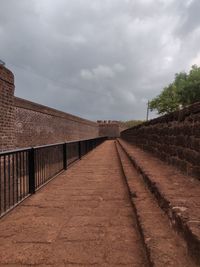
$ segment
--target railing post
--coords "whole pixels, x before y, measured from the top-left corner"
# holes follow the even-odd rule
[[[63,145],[63,169],[66,170],[67,170],[67,145],[65,142]]]
[[[78,150],[79,154],[79,158],[80,160],[82,156],[81,145],[81,141],[78,141]]]
[[[29,192],[30,194],[34,194],[35,192],[35,151],[33,147],[31,150],[30,148],[29,155]]]

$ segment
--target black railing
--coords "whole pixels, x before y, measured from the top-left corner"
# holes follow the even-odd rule
[[[31,194],[33,194],[42,186],[58,174],[65,170],[73,163],[78,160],[90,151],[107,139],[107,137],[100,137],[92,139],[75,141],[31,148],[2,152],[0,154],[0,217],[1,217],[10,210]]]

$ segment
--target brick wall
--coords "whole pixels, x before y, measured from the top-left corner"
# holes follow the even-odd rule
[[[115,138],[120,137],[120,133],[124,130],[126,129],[125,125],[119,121],[103,120],[98,120],[97,122],[99,125],[99,135],[102,136],[107,136],[112,139]]]
[[[65,141],[83,139],[91,138],[99,136],[99,131],[98,124],[94,122],[84,119],[44,106],[19,98],[15,98],[14,104],[15,108],[15,115],[16,147],[23,147],[56,143]]]
[[[14,77],[11,71],[10,71],[1,65],[0,66],[0,151],[6,150],[14,148],[15,144],[15,140],[14,121],[14,105],[13,107],[14,99]]]
[[[121,130],[119,123],[116,121],[111,121],[103,120],[105,121],[98,120],[100,121],[97,121],[99,125],[99,135],[102,136],[107,136],[112,139],[113,138],[115,138],[120,136],[120,128]]]
[[[97,123],[66,113],[47,107],[25,100],[18,98],[14,96],[14,76],[11,71],[6,68],[2,65],[0,65],[0,151],[18,148],[62,142],[70,140],[93,138],[99,136],[99,128]]]
[[[176,166],[181,170],[186,173],[198,177],[200,180],[200,103],[197,103],[186,108],[178,112],[175,112],[165,116],[160,117],[145,123],[132,128],[126,130],[121,133],[121,137],[126,140],[135,144],[142,148],[151,152],[167,163],[172,164]]]

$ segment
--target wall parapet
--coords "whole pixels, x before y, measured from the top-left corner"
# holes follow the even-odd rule
[[[19,98],[15,98],[15,119],[16,143],[16,147],[18,148],[26,146],[32,146],[49,144],[54,143],[74,140],[94,138],[99,136],[99,131],[98,124],[92,121],[87,120],[64,112],[45,106],[26,100]]]
[[[15,140],[14,121],[14,89],[15,91],[14,82],[14,77],[13,73],[2,65],[0,65],[0,151],[6,150],[9,149],[13,149],[15,145]]]
[[[164,161],[177,167],[182,171],[190,175],[200,178],[200,164],[199,166],[200,158],[200,102],[195,104],[191,105],[186,108],[152,120],[128,129],[124,131],[122,131],[121,136],[124,139],[142,148],[151,152]]]
[[[77,122],[90,125],[93,126],[97,126],[97,123],[71,114],[48,107],[34,102],[17,97],[15,97],[14,100],[14,105],[16,108],[20,108],[33,111],[44,114],[52,116],[69,120],[75,122]]]
[[[74,140],[95,138],[99,136],[99,125],[95,122],[85,119],[42,105],[23,99],[14,96],[14,77],[13,73],[2,65],[0,65],[0,151],[18,148],[49,144]]]
[[[107,136],[112,139],[115,138],[120,137],[120,132],[124,130],[125,129],[125,125],[120,121],[112,120],[97,120],[97,122],[99,125],[99,132],[100,136]]]
[[[12,72],[8,69],[2,65],[0,65],[0,80],[4,82],[8,83],[12,85],[14,85],[14,76]]]

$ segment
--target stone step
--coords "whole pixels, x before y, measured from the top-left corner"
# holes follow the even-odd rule
[[[181,237],[174,232],[169,223],[169,221],[165,213],[159,206],[155,198],[149,190],[145,184],[141,175],[134,167],[127,155],[118,142],[116,144],[121,166],[128,186],[131,199],[135,209],[137,215],[138,225],[141,233],[148,257],[150,266],[161,267],[190,267],[198,266],[192,259],[188,254],[186,244]]]
[[[188,251],[195,261],[200,265],[200,192],[200,186],[199,181],[194,178],[184,175],[175,168],[166,164],[149,153],[143,151],[139,148],[126,142],[125,140],[118,139],[118,143],[126,154],[133,165],[141,175],[150,192],[154,195],[160,207],[168,216],[168,218],[172,226],[184,239],[187,245]]]

